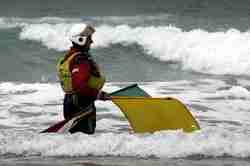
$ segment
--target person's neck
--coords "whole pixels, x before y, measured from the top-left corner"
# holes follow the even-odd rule
[[[88,54],[89,52],[89,48],[81,46],[74,44],[72,44],[74,45],[70,48],[75,49],[81,52]]]

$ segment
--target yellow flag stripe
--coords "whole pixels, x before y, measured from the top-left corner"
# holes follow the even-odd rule
[[[119,107],[129,121],[131,126],[136,133],[153,132],[161,130],[171,130],[182,129],[186,132],[191,132],[200,129],[199,125],[185,105],[178,100],[174,98],[168,97],[163,98],[143,97],[133,97],[115,96],[117,97],[112,97],[112,101]]]

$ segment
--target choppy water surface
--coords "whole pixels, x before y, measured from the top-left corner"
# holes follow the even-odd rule
[[[173,158],[177,158],[181,162],[186,160],[190,163],[198,163],[197,158],[205,163],[211,161],[213,165],[218,162],[219,165],[225,157],[226,162],[232,161],[246,163],[250,155],[249,138],[250,136],[249,103],[250,93],[248,87],[249,80],[241,79],[236,84],[229,80],[207,79],[201,79],[203,80],[141,83],[139,85],[153,96],[169,96],[177,98],[185,103],[199,123],[202,129],[194,133],[184,133],[181,131],[163,131],[152,134],[135,134],[131,133],[130,126],[118,108],[109,102],[104,102],[100,101],[96,103],[98,110],[97,133],[91,136],[79,133],[71,135],[69,134],[38,134],[38,132],[61,119],[62,119],[62,108],[61,104],[63,96],[60,88],[58,84],[45,84],[47,83],[28,84],[4,83],[0,84],[1,102],[1,117],[0,124],[2,129],[0,132],[0,153],[4,161],[8,160],[15,162],[25,163],[25,158],[30,158],[34,162],[40,161],[42,157],[49,163],[51,157],[57,159],[59,163],[62,162],[59,158],[66,157],[65,164],[78,161],[85,162],[89,160],[94,163],[96,158],[103,157],[110,165],[108,156],[118,157],[124,162],[130,164],[136,163],[136,158],[142,158],[138,162],[143,163],[150,159],[148,162],[171,163]],[[105,89],[111,92],[131,83],[114,83],[106,85]],[[76,158],[76,161],[71,161],[71,157]],[[92,155],[94,159],[88,159]],[[128,159],[132,157],[132,161]]]
[[[33,0],[22,1],[9,0],[0,4],[0,49],[1,53],[0,72],[0,165],[145,165],[216,165],[220,166],[231,165],[249,165],[250,149],[250,120],[249,103],[250,95],[250,63],[249,2],[229,0],[225,1],[179,0],[174,1],[146,0],[127,1],[111,0],[107,2],[77,0],[73,2],[64,0],[45,1]],[[80,23],[90,23],[96,27],[96,32],[93,37],[94,43],[91,53],[104,71],[108,81],[105,87],[106,91],[111,92],[136,82],[152,96],[169,96],[177,98],[187,105],[191,112],[198,121],[202,129],[194,133],[184,133],[180,131],[163,131],[152,134],[133,134],[127,121],[119,109],[110,102],[96,102],[98,110],[97,133],[92,136],[81,134],[39,134],[40,131],[63,119],[62,112],[63,93],[58,83],[55,69],[57,59],[64,54],[71,44],[68,39],[70,27]]]

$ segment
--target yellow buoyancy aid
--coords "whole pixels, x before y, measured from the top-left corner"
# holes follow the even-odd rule
[[[80,52],[75,52],[69,56],[63,57],[58,60],[57,66],[57,70],[61,85],[65,93],[70,93],[70,94],[74,93],[74,91],[72,85],[72,80],[70,68],[71,61],[73,60],[76,55],[80,54]],[[98,90],[100,90],[103,86],[105,82],[105,78],[104,76],[98,67],[96,65],[95,70],[97,71],[91,71],[90,76],[87,83],[88,87],[91,88]],[[99,74],[94,74],[97,73]]]

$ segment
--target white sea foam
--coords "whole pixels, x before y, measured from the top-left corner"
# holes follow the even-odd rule
[[[250,59],[248,57],[250,50],[248,46],[250,42],[250,32],[241,32],[237,30],[229,30],[225,32],[208,32],[198,29],[187,32],[185,32],[178,28],[169,26],[163,27],[140,27],[132,28],[126,25],[116,26],[117,27],[103,26],[99,27],[95,36],[96,46],[101,47],[119,43],[124,45],[135,44],[142,46],[147,54],[149,54],[163,61],[175,61],[180,63],[183,65],[183,69],[189,69],[200,72],[216,74],[238,74],[236,75],[244,74],[248,75]]]
[[[223,92],[225,97],[226,94],[224,93],[227,93],[227,96],[232,96],[238,98],[242,98],[249,99],[250,97],[250,92],[245,88],[241,86],[234,86],[228,90],[222,91],[222,94]]]
[[[123,128],[129,128],[128,122],[120,120],[123,116],[119,110],[110,102],[105,102],[99,101],[96,103],[98,112],[97,132],[94,136],[89,136],[82,134],[45,134],[39,135],[38,132],[59,121],[63,119],[62,110],[62,100],[63,96],[59,84],[41,83],[30,84],[6,82],[0,84],[1,103],[0,108],[0,126],[6,126],[1,129],[0,134],[0,154],[32,155],[53,156],[86,156],[90,155],[99,156],[122,156],[147,157],[154,156],[162,158],[167,157],[184,157],[194,155],[217,156],[222,156],[227,155],[237,157],[250,157],[249,145],[250,131],[249,91],[244,87],[248,80],[240,81],[238,86],[232,86],[221,80],[207,80],[159,82],[139,83],[140,86],[153,96],[168,96],[167,93],[185,103],[199,123],[202,129],[198,132],[190,134],[183,133],[182,131],[164,131],[153,134],[129,134],[129,131]],[[119,83],[109,83],[104,87],[108,92],[117,91]],[[119,86],[126,86],[124,83]],[[245,85],[240,85],[241,81]]]
[[[1,145],[0,154],[32,155],[51,156],[87,156],[91,155],[96,156],[123,156],[144,157],[146,158],[152,156],[163,158],[168,157],[184,157],[196,155],[212,156],[214,157],[227,155],[237,157],[250,157],[250,152],[249,141],[250,137],[243,134],[232,133],[232,132],[221,129],[210,129],[208,128],[197,133],[189,134],[184,133],[181,131],[164,131],[153,134],[136,135],[134,134],[125,134],[106,133],[90,136],[82,134],[65,135],[50,135],[44,134],[40,135],[26,134],[18,134],[14,137],[8,134],[4,135],[0,134]]]
[[[15,83],[5,82],[0,84],[0,93],[3,94],[8,94],[8,100],[5,99],[7,98],[3,98],[2,104],[4,101],[10,104],[12,102],[16,104],[19,103],[19,104],[26,103],[41,104],[39,105],[53,103],[63,98],[63,93],[59,85],[60,84],[53,84],[33,83],[35,84]]]
[[[203,30],[196,29],[186,32],[178,28],[169,26],[149,27],[136,27],[134,28],[126,25],[114,26],[106,26],[105,25],[97,27],[97,31],[94,36],[94,48],[103,47],[107,47],[113,44],[121,44],[125,46],[134,44],[138,44],[144,49],[145,53],[157,58],[162,61],[173,61],[181,63],[184,70],[192,70],[205,73],[220,74],[249,75],[250,58],[248,58],[250,51],[249,47],[250,41],[250,32],[241,32],[235,29],[231,29],[224,32],[207,32]],[[24,39],[38,41],[49,48],[55,49],[60,51],[68,49],[70,45],[67,34],[72,24],[31,24],[24,27],[20,35],[20,39],[26,40]]]
[[[0,94],[4,96],[0,98],[1,103],[0,108],[0,125],[9,126],[18,126],[31,125],[38,122],[42,124],[46,122],[46,125],[51,122],[51,124],[63,119],[62,109],[63,97],[63,92],[58,82],[53,84],[47,83],[22,83],[4,82],[0,84]],[[98,106],[98,110],[102,110],[99,115],[109,114],[113,114],[113,116],[118,117],[123,116],[118,107],[115,106],[110,102],[97,101],[96,104]],[[117,87],[112,88],[112,85],[107,84],[104,89],[108,92],[111,92],[117,89]],[[22,117],[22,114],[27,114],[30,115],[26,117]],[[111,122],[105,126],[112,126],[112,122]],[[43,129],[49,126],[43,126],[42,126]],[[19,117],[19,113],[21,114]]]

